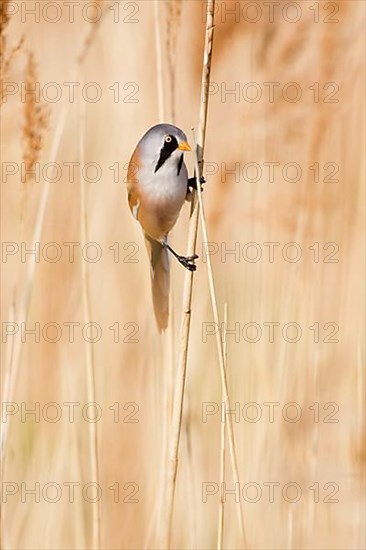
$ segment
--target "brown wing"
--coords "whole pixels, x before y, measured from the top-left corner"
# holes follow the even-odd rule
[[[138,174],[140,166],[138,153],[136,149],[130,160],[127,175],[127,186],[129,206],[133,215],[139,222],[144,230],[145,240],[146,245],[149,256],[151,269],[151,282],[153,303],[155,315],[159,331],[165,330],[168,324],[169,312],[169,259],[167,250],[159,241],[159,237],[163,238],[168,231],[163,228],[164,224],[161,218],[161,211],[165,212],[165,209],[158,209],[144,196],[142,208],[140,208],[141,195]]]
[[[140,167],[139,160],[139,155],[136,149],[132,156],[128,167],[127,178],[127,182],[128,200],[130,209],[134,217],[138,220],[138,210],[140,205],[139,184],[137,175]]]

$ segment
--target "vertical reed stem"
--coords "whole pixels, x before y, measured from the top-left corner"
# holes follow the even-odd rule
[[[173,409],[173,414],[171,432],[170,455],[166,493],[166,508],[163,527],[162,548],[166,549],[170,547],[174,501],[182,421],[183,404],[185,387],[187,359],[190,329],[193,280],[193,273],[187,271],[185,276],[183,296],[183,315],[181,327],[181,349],[179,359]],[[207,2],[207,13],[201,96],[201,100],[199,120],[197,154],[202,172],[207,120],[208,98],[214,30],[214,16],[215,0]],[[188,233],[187,256],[195,255],[197,238],[199,207],[195,193],[193,193]]]
[[[160,17],[159,8],[159,0],[154,0],[154,17],[155,31],[156,53],[156,69],[157,86],[158,106],[158,110],[159,120],[161,123],[165,121],[164,114],[164,102],[163,81],[162,56],[161,33]]]
[[[37,264],[33,254],[27,263],[27,268],[21,294],[19,299],[19,303],[16,304],[15,298],[10,310],[9,319],[15,319],[18,327],[22,322],[27,326],[29,314],[30,303]],[[9,353],[9,362],[6,362],[5,383],[2,389],[6,393],[1,396],[5,402],[15,401],[15,395],[22,355],[23,346],[21,341],[18,337],[11,345],[11,349]],[[34,250],[37,243],[41,241],[45,214],[52,183],[48,180],[43,182],[42,191],[39,202],[33,231],[31,249]],[[56,125],[49,156],[50,163],[56,162],[68,112],[68,107],[63,107]],[[7,452],[7,446],[12,416],[10,416],[8,422],[3,424],[0,436],[0,450],[1,476],[4,480]],[[4,523],[5,508],[3,505],[0,524],[1,537],[1,549],[4,543],[8,542],[4,539],[7,534],[3,531]]]
[[[216,340],[220,371],[222,390],[224,395],[225,411],[227,418],[226,424],[228,436],[233,478],[235,485],[240,487],[240,482],[236,450],[232,417],[231,411],[232,411],[228,389],[222,341],[221,329],[216,332]],[[206,259],[207,264],[209,285],[213,315],[216,326],[220,326],[215,286],[211,258],[208,253]],[[197,191],[199,207],[199,213],[201,221],[203,242],[209,243],[204,207],[202,196],[201,186],[197,184]],[[237,508],[239,526],[241,533],[243,548],[247,547],[246,540],[243,515],[241,501],[239,501]],[[198,152],[198,145],[196,151],[196,171],[201,178],[201,166],[199,162]]]
[[[220,487],[222,488],[220,494],[219,518],[218,525],[218,535],[217,546],[218,550],[222,550],[223,546],[224,528],[224,493],[223,489],[225,481],[225,456],[226,452],[225,445],[226,423],[226,414],[221,420],[221,436],[220,459]],[[227,373],[227,339],[225,338],[223,345],[224,366]],[[224,309],[224,327],[227,328],[228,311],[227,305],[225,302]],[[225,396],[222,388],[222,404],[224,401]]]
[[[85,148],[84,137],[86,117],[85,106],[85,101],[80,93],[80,128],[79,133],[80,177],[80,225],[81,247],[83,248],[88,241],[87,236],[88,232],[87,221],[86,199],[85,180],[83,176],[83,170],[85,162],[85,158],[84,154]],[[85,354],[86,378],[88,402],[96,403],[95,370],[94,349],[92,343],[85,342]],[[97,422],[89,422],[89,443],[91,475],[93,482],[99,485],[98,441]],[[92,321],[89,280],[89,275],[86,261],[81,259],[81,277],[82,299],[84,322],[86,325]],[[92,537],[92,548],[95,550],[101,549],[101,508],[100,499],[92,505],[93,520]],[[80,80],[82,85],[84,79],[81,76]],[[80,89],[84,89],[81,84]]]

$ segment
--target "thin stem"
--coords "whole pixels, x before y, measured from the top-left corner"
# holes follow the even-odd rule
[[[233,426],[232,415],[229,411],[231,411],[231,404],[228,389],[222,341],[221,329],[216,332],[216,340],[222,388],[225,406],[225,414],[228,416],[226,424],[228,435],[233,477],[235,485],[240,487],[240,483]],[[211,258],[208,253],[206,258],[212,309],[215,324],[219,327],[219,319],[217,302]],[[199,207],[199,211],[202,229],[203,242],[210,242],[208,236],[201,186],[197,184],[197,190]],[[242,544],[247,547],[244,526],[244,522],[241,501],[239,501],[237,508],[239,525],[242,537]],[[198,150],[198,145],[196,148],[196,171],[198,179],[202,176],[201,168],[199,163]]]
[[[166,506],[163,529],[162,548],[170,548],[174,501],[175,493],[181,431],[187,360],[191,317],[191,309],[193,282],[193,272],[187,271],[185,277],[183,295],[183,315],[181,327],[181,349],[179,359],[173,407],[173,413],[171,430],[170,455],[166,493]],[[214,16],[215,0],[207,3],[207,17],[203,66],[200,115],[199,120],[199,138],[197,152],[202,167],[207,121],[208,97],[214,30]],[[187,256],[195,256],[198,226],[198,203],[196,199],[196,193],[193,193],[191,205],[190,218],[188,233]]]
[[[16,321],[19,325],[22,322],[27,322],[35,272],[37,264],[35,258],[32,254],[27,263],[27,269],[22,294],[20,298],[17,310]],[[6,383],[7,400],[12,402],[14,396],[18,375],[21,358],[22,344],[20,339],[16,339],[10,354],[9,371],[9,378]],[[34,227],[32,239],[31,249],[35,249],[37,243],[41,241],[44,219],[51,185],[50,180],[43,182],[42,191],[38,207],[36,221]],[[63,107],[56,127],[49,158],[51,164],[56,162],[59,148],[68,110],[68,107]],[[7,438],[9,426],[7,422],[7,429],[1,431],[1,460],[5,460]],[[14,310],[16,306],[14,299]]]
[[[81,245],[83,248],[88,241],[87,236],[88,232],[87,227],[86,199],[85,180],[83,176],[83,170],[85,161],[84,154],[85,149],[84,136],[86,117],[85,102],[80,94],[80,124],[79,139],[80,171],[80,223]],[[96,403],[95,368],[94,349],[93,344],[85,341],[87,394],[88,402]],[[90,463],[92,480],[100,486],[99,481],[98,444],[97,422],[88,422],[89,432]],[[89,324],[92,320],[89,281],[88,263],[82,260],[81,265],[83,315],[85,324]],[[93,544],[92,549],[101,549],[101,506],[100,499],[92,505],[93,517]],[[83,82],[83,77],[79,79]]]
[[[223,417],[221,417],[221,436],[220,459],[220,485],[221,489],[220,496],[219,517],[218,526],[218,537],[217,546],[218,550],[222,550],[223,546],[224,528],[224,491],[223,491],[225,480],[225,457],[226,451],[225,447],[226,423],[226,415]],[[224,367],[227,373],[227,339],[226,336],[223,345]],[[227,326],[228,314],[228,308],[225,302],[224,309],[224,324],[225,330]],[[224,401],[224,392],[222,389],[222,404]]]
[[[155,31],[156,53],[156,63],[157,69],[156,73],[157,83],[158,107],[158,113],[160,122],[164,122],[164,101],[163,82],[162,55],[161,34],[161,30],[159,8],[159,0],[154,0],[154,15]]]
[[[10,308],[9,319],[15,318],[17,327],[23,322],[27,326],[34,279],[37,264],[35,256],[32,254],[27,263],[27,269],[21,295],[17,305],[15,299]],[[15,394],[18,378],[23,348],[21,340],[18,337],[11,345],[11,349],[8,356],[9,360],[6,364],[6,369],[4,389],[5,393],[2,397],[6,403],[15,401]],[[45,215],[51,185],[50,180],[43,182],[42,192],[38,206],[36,219],[33,231],[31,249],[34,250],[37,243],[41,241]],[[55,163],[56,161],[68,111],[68,107],[64,106],[61,111],[55,130],[50,151],[49,159],[50,163]],[[1,431],[0,455],[2,480],[5,473],[7,446],[12,420],[12,416],[10,416],[7,423],[3,424]],[[1,538],[4,539],[6,534],[3,530],[4,525],[5,507],[3,507],[1,518]]]

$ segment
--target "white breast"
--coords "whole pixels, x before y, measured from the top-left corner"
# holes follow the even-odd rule
[[[185,199],[187,191],[187,187],[188,171],[184,162],[179,175],[177,173],[177,164],[173,159],[169,158],[159,169],[155,174],[154,169],[156,164],[149,166],[143,166],[139,169],[138,176],[141,191],[148,196],[151,201],[158,203],[160,202],[165,203],[176,204],[181,207]]]

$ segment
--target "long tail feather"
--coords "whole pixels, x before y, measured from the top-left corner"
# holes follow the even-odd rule
[[[167,328],[169,316],[169,299],[170,275],[168,251],[158,242],[145,234],[145,242],[148,252],[150,258],[152,294],[154,310],[157,323],[159,330],[162,331]]]

